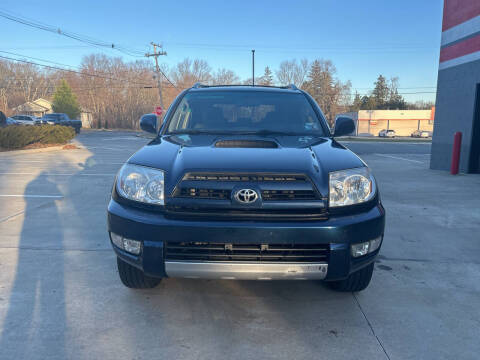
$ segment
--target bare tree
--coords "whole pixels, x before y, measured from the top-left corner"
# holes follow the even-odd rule
[[[191,86],[197,82],[208,83],[211,78],[211,69],[207,62],[203,60],[197,59],[192,61],[188,57],[181,62],[176,65],[170,72],[171,77],[174,83],[183,88],[186,88]]]
[[[213,85],[225,85],[238,84],[240,81],[239,77],[231,70],[225,69],[226,68],[222,68],[217,70],[217,71],[213,73],[210,79],[210,84]]]
[[[285,86],[291,84],[301,87],[305,81],[308,73],[309,67],[309,63],[307,59],[302,59],[298,64],[296,58],[292,60],[288,60],[281,62],[279,68],[276,72],[276,76],[279,84]]]

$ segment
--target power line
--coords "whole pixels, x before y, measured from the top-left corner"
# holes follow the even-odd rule
[[[143,57],[143,52],[139,50],[129,48],[119,45],[76,33],[63,30],[58,27],[39,22],[40,21],[32,20],[23,17],[17,16],[3,10],[0,10],[0,17],[31,27],[52,33],[70,38],[94,47],[107,48],[119,51],[127,55],[134,57]]]
[[[62,66],[71,67],[79,69],[80,68],[76,67],[65,64],[52,61],[34,57],[24,55],[7,51],[0,50],[0,53],[3,53],[11,55],[18,56],[35,60],[49,63]]]

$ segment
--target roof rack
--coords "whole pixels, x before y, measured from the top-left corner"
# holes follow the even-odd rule
[[[199,88],[210,87],[207,85],[205,85],[199,82],[197,82],[191,87],[196,89]]]
[[[204,88],[214,87],[233,86],[246,86],[259,87],[278,88],[283,89],[300,90],[293,84],[292,84],[285,86],[281,86],[263,85],[259,85],[239,84],[233,84],[213,85],[206,85],[199,82],[197,82],[191,87],[195,89]]]

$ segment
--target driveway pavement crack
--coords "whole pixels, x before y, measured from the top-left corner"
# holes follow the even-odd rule
[[[362,313],[372,333],[375,337],[378,343],[382,349],[387,359],[390,360],[390,357],[386,350],[381,341],[375,332],[374,328],[373,327],[367,317],[362,307],[361,306],[355,293],[352,293],[354,299],[358,307]]]

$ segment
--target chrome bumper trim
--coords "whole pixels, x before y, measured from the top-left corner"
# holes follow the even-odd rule
[[[321,280],[326,277],[328,269],[328,264],[324,263],[259,263],[237,262],[197,262],[165,261],[165,271],[168,277],[219,279],[254,280],[307,280],[314,279]]]

